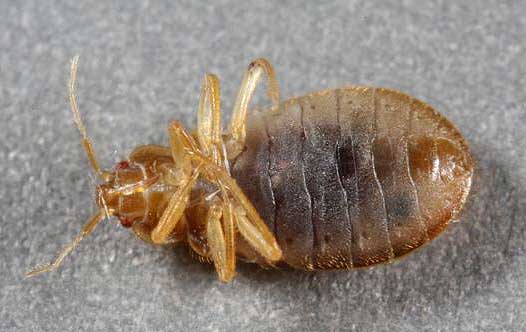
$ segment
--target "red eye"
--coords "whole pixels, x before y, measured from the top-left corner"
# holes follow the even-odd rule
[[[115,170],[121,170],[129,168],[129,162],[125,160],[125,161],[118,162],[115,166]]]
[[[128,228],[132,226],[133,224],[133,220],[130,218],[124,217],[120,216],[122,217],[119,217],[120,222],[123,227]]]

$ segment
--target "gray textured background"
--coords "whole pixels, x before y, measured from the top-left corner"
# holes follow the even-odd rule
[[[110,4],[95,1],[59,2],[2,0],[0,4],[0,308],[0,331],[145,331],[166,330],[237,331],[342,330],[371,331],[526,331],[526,175],[524,126],[526,122],[526,1],[351,1],[328,4],[279,1],[249,4],[242,1],[217,1],[207,5],[193,1],[172,2],[123,1]],[[233,284],[220,284],[211,266],[199,264],[188,256],[186,249],[157,248],[146,245],[112,221],[104,223],[68,260],[60,272],[24,281],[22,273],[37,263],[47,261],[75,234],[93,210],[93,183],[66,102],[67,67],[70,56],[81,53],[79,85],[80,106],[98,153],[106,167],[127,154],[134,146],[145,143],[167,143],[166,123],[177,118],[190,127],[194,125],[201,77],[207,70],[220,75],[224,110],[227,119],[244,69],[252,58],[265,56],[276,66],[284,98],[320,89],[353,83],[395,87],[430,102],[456,123],[469,141],[478,164],[473,193],[459,223],[452,224],[443,236],[405,260],[389,266],[351,272],[310,274],[293,271],[263,271],[254,266],[242,265]]]

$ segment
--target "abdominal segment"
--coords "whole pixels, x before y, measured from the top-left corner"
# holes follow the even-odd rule
[[[462,207],[470,188],[473,164],[465,141],[451,123],[427,105],[402,93],[385,89],[353,87],[315,93],[285,102],[275,111],[256,111],[248,118],[246,150],[232,162],[232,174],[250,199],[276,237],[284,255],[284,262],[294,267],[308,269],[338,269],[367,266],[387,261],[410,252],[439,234]]]

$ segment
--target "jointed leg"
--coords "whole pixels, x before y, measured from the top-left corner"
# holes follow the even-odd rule
[[[240,232],[260,254],[271,262],[281,259],[282,253],[275,238],[259,215],[259,214],[250,201],[239,187],[234,179],[229,176],[223,169],[207,161],[206,157],[197,154],[193,156],[197,161],[201,162],[209,177],[220,184],[223,198],[228,197],[230,194],[233,198],[232,204],[234,224]]]
[[[155,226],[148,223],[140,222],[136,222],[132,224],[132,229],[136,236],[145,242],[149,243],[154,244],[151,238],[151,234]],[[173,231],[171,232],[170,237],[165,243],[170,242],[174,243],[179,242],[185,238],[186,234],[187,221],[184,214],[177,223]]]
[[[223,211],[220,205],[218,203],[211,205],[207,215],[207,240],[212,258],[217,272],[221,281],[229,282],[234,276],[234,271],[228,268],[227,257],[227,247],[225,239],[225,235],[221,223],[221,219],[223,215]]]
[[[211,74],[206,74],[202,86],[201,94],[199,102],[198,117],[197,136],[202,153],[209,157],[218,165],[224,165],[224,158],[222,148],[223,144],[221,135],[222,135],[220,111],[219,82],[216,76]]]
[[[206,75],[199,104],[197,137],[199,144],[176,122],[170,128],[170,135],[172,154],[174,159],[182,171],[183,180],[178,190],[171,199],[168,206],[151,236],[153,243],[163,243],[174,229],[182,216],[186,207],[191,188],[199,175],[217,185],[221,193],[220,198],[214,200],[210,205],[206,220],[206,237],[211,257],[221,280],[227,282],[231,280],[235,274],[236,253],[235,248],[235,231],[236,227],[252,246],[264,257],[271,262],[279,260],[282,254],[273,235],[265,224],[252,204],[244,194],[230,174],[223,143],[220,123],[219,84],[216,77],[212,75]],[[250,67],[243,84],[252,89],[247,99],[248,102],[261,73],[266,72],[269,76],[272,84],[275,80],[270,64],[264,60],[258,60]],[[269,88],[269,94],[278,104],[277,85],[275,89]],[[194,164],[200,165],[194,170],[193,180],[188,180],[188,174]],[[239,112],[246,114],[246,104]]]
[[[267,94],[271,101],[273,108],[277,108],[280,100],[278,83],[272,65],[266,59],[260,58],[252,62],[245,73],[236,100],[233,112],[231,123],[229,128],[232,142],[229,142],[229,153],[234,156],[241,152],[243,148],[246,134],[245,129],[246,116],[250,101],[257,86],[257,84],[262,74],[266,74],[268,79],[267,88]]]
[[[191,165],[190,154],[194,151],[198,150],[195,140],[185,131],[181,124],[177,122],[173,122],[169,128],[170,142],[170,147],[173,159],[178,167],[185,175],[189,176],[191,169]]]
[[[225,187],[227,187],[237,203],[233,212],[236,227],[244,238],[264,257],[271,262],[281,260],[282,253],[275,238],[259,215],[259,214],[250,201],[232,178],[224,175],[218,175],[222,178],[217,180],[222,182]]]
[[[151,239],[151,235],[152,231],[151,226],[145,224],[141,222],[136,222],[132,224],[132,229],[136,236],[138,237],[145,242],[153,244],[153,242]]]
[[[220,182],[219,186],[221,187],[222,197],[222,211],[223,215],[222,222],[222,228],[224,237],[225,247],[225,262],[223,268],[225,271],[224,276],[227,278],[223,281],[228,281],[233,278],[235,274],[236,258],[235,235],[235,227],[234,220],[233,205],[225,188]]]
[[[255,250],[262,256],[269,261],[272,262],[278,261],[281,257],[281,252],[273,236],[261,231],[257,224],[250,221],[242,210],[237,210],[235,216],[236,226],[240,233]]]
[[[188,202],[192,187],[193,187],[200,173],[200,167],[198,166],[193,172],[192,176],[183,181],[178,189],[172,196],[158,223],[151,234],[151,239],[153,243],[160,244],[166,243],[168,238],[183,216],[186,206]]]
[[[230,281],[235,275],[235,261],[236,257],[235,248],[235,232],[232,205],[225,188],[219,183],[223,194],[220,200],[213,203],[209,210],[207,221],[207,241],[209,245],[211,255],[220,279],[226,282]],[[219,91],[219,82],[215,75],[207,74],[203,82],[198,111],[198,120],[197,135],[202,154],[208,157],[220,168],[229,174],[229,167],[224,148],[221,125]]]
[[[193,151],[198,151],[193,139],[182,127],[179,123],[175,122],[169,127],[170,141],[170,146],[172,155],[180,173],[179,175],[180,179],[177,190],[170,199],[167,206],[158,223],[153,230],[151,234],[151,239],[153,243],[160,244],[166,243],[169,237],[183,216],[190,196],[191,191],[200,174],[202,166],[201,163],[192,171],[192,166],[190,158]]]

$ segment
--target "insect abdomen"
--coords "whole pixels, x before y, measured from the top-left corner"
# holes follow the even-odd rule
[[[247,150],[237,158],[232,170],[234,175],[275,235],[284,254],[284,261],[290,265],[308,269],[322,269],[360,267],[387,261],[410,252],[441,232],[462,206],[469,190],[472,169],[471,160],[464,141],[456,129],[429,106],[399,92],[383,89],[353,87],[316,93],[288,101],[282,104],[279,110],[255,113],[249,118],[247,126]]]

